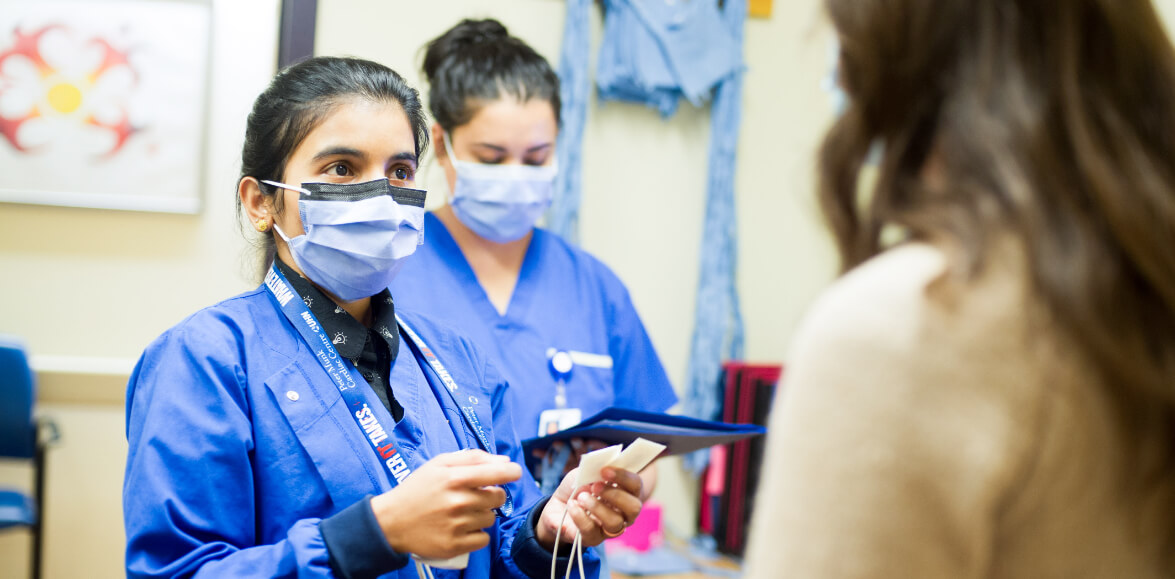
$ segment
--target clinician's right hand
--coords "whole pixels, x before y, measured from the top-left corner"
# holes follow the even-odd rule
[[[483,530],[495,524],[494,510],[504,504],[506,495],[500,486],[518,480],[522,475],[521,467],[505,456],[493,455],[480,450],[464,450],[459,452],[438,455],[420,467],[395,488],[372,499],[371,506],[389,544],[396,552],[413,554],[428,559],[446,559],[482,548],[489,544],[490,536]]]

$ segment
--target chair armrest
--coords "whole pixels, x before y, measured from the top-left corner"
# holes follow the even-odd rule
[[[51,418],[42,416],[35,419],[35,424],[36,434],[35,438],[38,449],[42,449],[57,443],[60,439],[60,431],[55,421]]]

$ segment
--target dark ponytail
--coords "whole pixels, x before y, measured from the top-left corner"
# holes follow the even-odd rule
[[[501,23],[494,19],[476,20],[465,19],[426,45],[422,70],[430,85],[429,107],[433,117],[447,132],[468,122],[478,110],[479,104],[496,100],[506,94],[524,102],[533,99],[547,100],[551,105],[558,123],[560,114],[559,79],[547,61],[521,39],[511,36]]]

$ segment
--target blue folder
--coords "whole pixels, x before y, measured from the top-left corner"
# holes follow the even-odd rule
[[[667,446],[662,456],[682,454],[763,434],[767,430],[762,426],[751,424],[735,424],[697,419],[669,414],[610,407],[590,417],[573,427],[553,434],[522,440],[522,447],[528,466],[532,468],[537,461],[532,451],[547,449],[554,441],[564,441],[572,438],[595,439],[611,444],[622,443],[626,445],[640,437]]]

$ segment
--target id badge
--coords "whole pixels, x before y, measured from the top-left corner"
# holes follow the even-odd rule
[[[581,422],[582,418],[582,413],[580,409],[576,408],[564,408],[562,409],[550,409],[542,411],[539,418],[538,433],[539,437],[546,436],[573,427]]]

